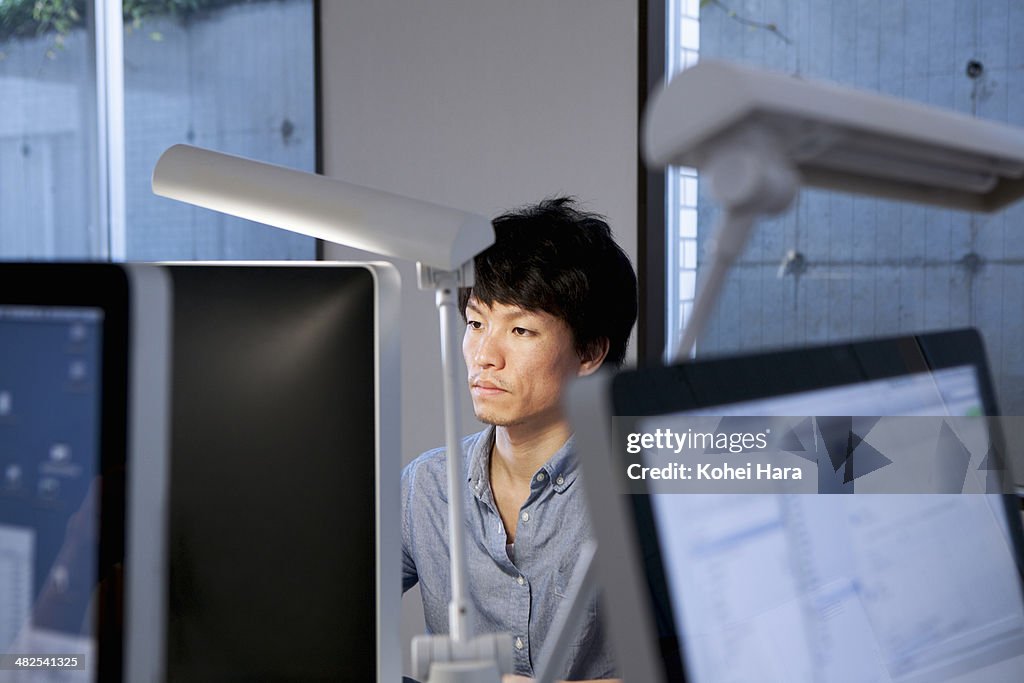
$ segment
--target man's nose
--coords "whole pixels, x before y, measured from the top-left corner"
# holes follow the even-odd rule
[[[483,368],[500,367],[503,362],[503,355],[500,342],[494,336],[491,332],[485,332],[477,337],[474,341],[472,351],[472,361],[475,366]]]

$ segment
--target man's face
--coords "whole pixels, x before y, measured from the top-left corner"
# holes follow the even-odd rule
[[[498,303],[488,306],[471,297],[466,308],[467,325],[463,342],[463,352],[468,371],[470,390],[476,415],[483,422],[500,426],[513,426],[562,419],[561,394],[568,381],[579,374],[583,365],[575,350],[571,331],[564,321],[547,313]]]

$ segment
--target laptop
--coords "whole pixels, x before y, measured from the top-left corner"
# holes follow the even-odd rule
[[[1006,461],[997,412],[981,339],[973,329],[952,331],[686,363],[666,368],[631,370],[576,386],[569,408],[581,445],[587,493],[599,547],[596,563],[602,594],[623,675],[630,681],[824,681],[1024,681],[1024,606],[1021,519]],[[760,468],[786,470],[790,478],[758,477]],[[725,438],[694,445],[699,434]]]

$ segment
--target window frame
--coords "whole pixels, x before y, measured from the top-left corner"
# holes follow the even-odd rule
[[[666,311],[667,239],[667,171],[647,169],[642,157],[642,129],[643,115],[652,94],[664,82],[666,70],[668,0],[655,1],[639,0],[639,67],[638,82],[637,171],[639,316],[637,330],[637,357],[639,366],[659,365],[662,361],[667,337]]]

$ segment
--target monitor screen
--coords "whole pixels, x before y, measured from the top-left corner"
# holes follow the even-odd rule
[[[206,681],[255,680],[397,680],[400,674],[399,629],[399,473],[397,409],[396,341],[393,325],[398,311],[386,302],[398,294],[393,270],[357,264],[279,264],[168,265],[175,289],[170,514],[170,566],[167,664],[169,680]]]
[[[82,666],[74,669],[86,678],[85,663],[93,660],[97,633],[89,609],[97,582],[99,548],[96,539],[100,458],[103,310],[90,307],[0,306],[0,513],[0,650],[11,655],[52,653],[82,659]]]

